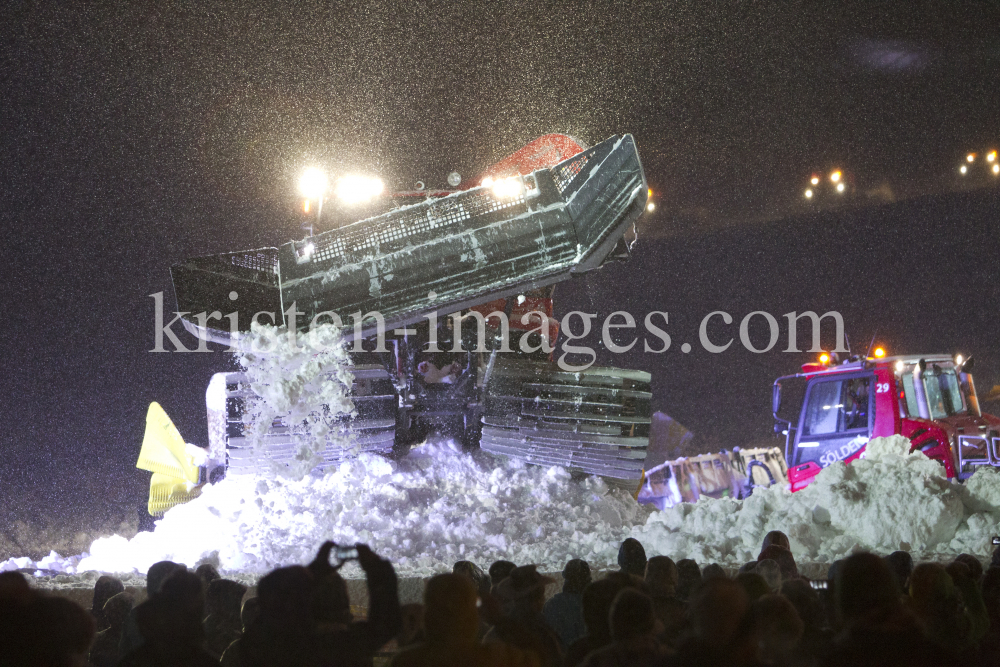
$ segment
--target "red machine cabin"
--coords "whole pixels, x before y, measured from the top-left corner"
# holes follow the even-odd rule
[[[863,456],[869,438],[900,434],[910,439],[914,450],[918,449],[944,465],[948,477],[967,478],[980,465],[1000,466],[1000,417],[981,413],[971,372],[972,360],[939,355],[914,355],[858,359],[835,365],[820,363],[803,365],[801,373],[780,378],[773,385],[773,410],[776,431],[786,435],[785,453],[792,492],[806,487],[822,469],[837,461],[849,462]]]

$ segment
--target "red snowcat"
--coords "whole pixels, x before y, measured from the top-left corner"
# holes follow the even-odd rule
[[[837,461],[849,462],[863,456],[869,438],[899,434],[911,439],[913,449],[941,462],[949,477],[967,478],[981,465],[1000,466],[1000,418],[981,412],[972,375],[973,359],[943,355],[909,355],[888,357],[880,347],[874,357],[852,358],[842,363],[824,353],[819,362],[804,364],[800,373],[779,378],[773,385],[773,414],[776,422],[775,431],[786,436],[785,453],[791,490],[796,491],[806,487],[822,469]]]

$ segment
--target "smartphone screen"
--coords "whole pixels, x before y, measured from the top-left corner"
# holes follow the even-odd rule
[[[358,552],[356,547],[338,546],[335,551],[335,556],[339,561],[354,560],[358,559]]]

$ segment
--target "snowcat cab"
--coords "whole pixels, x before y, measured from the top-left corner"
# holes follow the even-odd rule
[[[519,338],[529,336],[535,348],[544,336],[554,345],[558,326],[540,327],[530,311],[552,314],[552,290],[557,283],[629,256],[631,248],[625,237],[645,208],[649,190],[632,135],[616,136],[585,150],[565,135],[546,135],[487,170],[481,184],[464,191],[428,192],[419,202],[276,247],[190,259],[171,268],[176,301],[185,329],[203,339],[231,345],[247,333],[255,312],[271,313],[275,324],[305,330],[316,317],[331,311],[341,316],[345,340],[363,339],[365,350],[374,350],[379,328],[385,332],[386,351],[353,352],[355,417],[345,420],[355,433],[357,448],[384,453],[421,439],[430,428],[447,428],[468,445],[542,465],[560,465],[634,487],[641,476],[650,428],[650,375],[639,371],[594,367],[579,373],[565,373],[544,352],[522,353]],[[243,415],[248,388],[240,373],[217,374],[209,391],[210,458],[224,454],[229,474],[257,470],[261,448],[249,448]],[[294,452],[286,424],[276,420],[262,444],[265,458],[280,461]],[[323,465],[333,465],[350,454],[330,444]],[[486,349],[477,349],[480,325],[486,328]],[[469,315],[453,328],[451,313]],[[441,353],[428,348],[435,334]],[[217,317],[237,309],[237,317]]]
[[[878,349],[875,358],[855,358],[840,364],[830,363],[830,355],[824,355],[819,363],[804,364],[799,374],[778,378],[773,387],[773,410],[776,431],[786,436],[785,452],[792,491],[800,490],[809,484],[822,469],[837,461],[849,462],[862,457],[869,439],[899,434],[911,439],[913,450],[919,450],[944,465],[948,477],[967,478],[980,465],[1000,466],[1000,418],[981,412],[972,375],[972,359],[942,355],[912,355],[887,357]]]

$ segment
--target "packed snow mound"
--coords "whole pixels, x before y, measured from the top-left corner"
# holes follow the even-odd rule
[[[514,461],[502,464],[485,453],[462,453],[451,441],[425,443],[397,462],[366,453],[320,476],[307,476],[303,479],[235,477],[207,486],[200,497],[169,510],[151,532],[139,533],[131,540],[116,536],[96,540],[83,558],[45,561],[48,569],[70,573],[92,570],[115,573],[145,572],[151,564],[166,558],[192,566],[210,561],[226,572],[264,572],[278,566],[311,561],[318,546],[327,538],[343,544],[366,543],[394,564],[399,574],[421,576],[449,570],[457,560],[470,560],[484,567],[499,558],[560,570],[568,558],[583,558],[598,568],[615,563],[619,546],[633,525],[643,523],[648,513],[626,491],[611,488],[598,478],[574,479],[563,469],[525,466]]]
[[[698,561],[737,565],[756,559],[765,533],[778,529],[789,535],[793,552],[799,562],[830,562],[862,549],[884,554],[896,550],[912,551],[917,559],[939,559],[946,554],[966,552],[985,556],[991,550],[990,539],[1000,522],[1000,474],[993,470],[978,470],[965,488],[946,479],[943,467],[920,452],[910,452],[910,441],[899,435],[869,441],[865,457],[847,465],[840,461],[823,470],[809,487],[794,494],[784,488],[758,489],[745,501],[707,499],[695,504],[683,504],[652,514],[644,525],[632,528],[632,535],[646,546],[647,553],[667,554],[674,558],[693,558]]]

